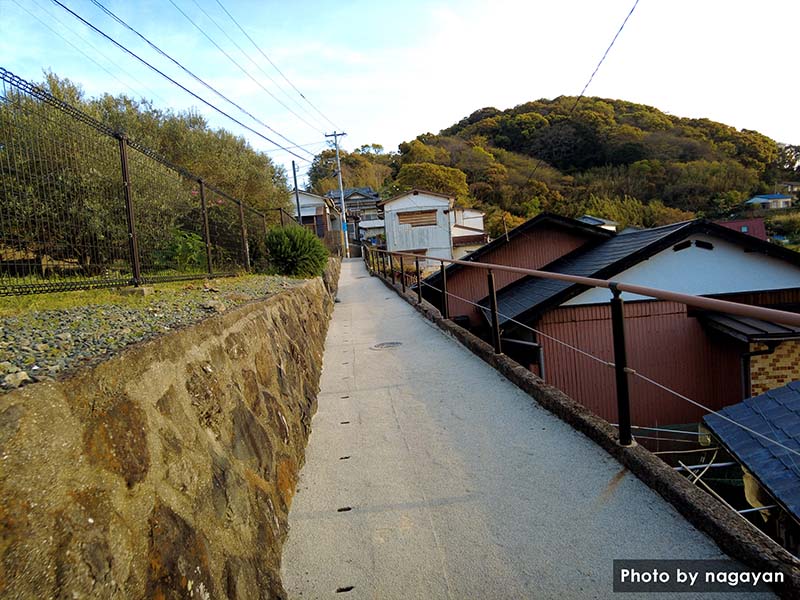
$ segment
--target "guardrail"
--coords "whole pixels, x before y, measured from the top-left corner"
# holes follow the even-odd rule
[[[687,294],[621,282],[502,265],[432,257],[403,252],[393,252],[365,246],[363,258],[370,272],[378,275],[395,285],[399,279],[402,292],[406,293],[407,288],[416,288],[417,302],[423,303],[422,285],[427,285],[422,277],[421,261],[438,263],[441,276],[441,289],[430,287],[440,292],[442,299],[440,311],[445,320],[450,318],[447,298],[454,295],[447,292],[446,264],[455,264],[486,271],[489,306],[479,308],[489,311],[493,347],[496,354],[502,354],[503,350],[499,323],[494,274],[497,270],[547,279],[563,281],[595,288],[606,288],[612,292],[611,311],[614,362],[615,378],[618,415],[619,445],[630,446],[632,441],[628,376],[633,372],[627,365],[622,291],[667,301],[677,302],[700,309],[716,311],[775,322],[787,325],[800,326],[800,314]],[[676,392],[669,390],[685,400],[713,413],[714,411]],[[733,423],[773,443],[780,444],[738,423]],[[640,375],[644,379],[660,387],[666,387]],[[510,319],[514,324],[525,325]],[[414,268],[409,272],[406,266]]]

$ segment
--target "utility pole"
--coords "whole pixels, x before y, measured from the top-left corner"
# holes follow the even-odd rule
[[[302,219],[300,206],[299,193],[297,182],[296,169],[295,161],[293,159],[292,163],[294,184],[295,197],[296,201],[297,213],[297,221],[302,227]]]
[[[340,205],[342,221],[342,232],[344,255],[349,258],[349,244],[347,234],[347,220],[343,189],[340,158],[338,139],[341,135],[345,137],[346,133],[339,133],[335,131],[333,134],[325,134],[326,139],[333,136],[335,143],[337,166],[337,171],[340,195]]]

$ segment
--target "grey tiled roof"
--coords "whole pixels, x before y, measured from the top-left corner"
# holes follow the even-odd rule
[[[711,414],[704,417],[704,422],[730,453],[752,473],[766,490],[796,518],[800,517],[800,457],[781,447],[759,437],[716,415]],[[717,411],[722,415],[790,448],[800,452],[800,380]]]
[[[621,233],[585,251],[578,251],[555,261],[542,270],[558,273],[580,276],[591,277],[600,275],[603,271],[660,240],[685,227],[691,226],[692,222],[682,222],[658,228]],[[497,295],[499,319],[501,324],[541,304],[574,285],[573,283],[530,277],[526,277],[502,289]],[[484,307],[488,303],[481,302]]]

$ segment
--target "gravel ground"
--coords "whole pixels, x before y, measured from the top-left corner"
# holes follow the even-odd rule
[[[120,295],[119,302],[97,304],[54,310],[31,311],[20,315],[0,317],[0,393],[37,381],[56,379],[83,366],[109,358],[126,346],[199,321],[211,315],[281,291],[303,281],[273,276],[250,276],[238,278],[188,282],[177,287],[154,287],[154,294],[129,300]]]

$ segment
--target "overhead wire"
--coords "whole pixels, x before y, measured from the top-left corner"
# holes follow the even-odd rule
[[[179,61],[171,56],[126,22],[115,14],[98,0],[91,0],[93,4],[99,8],[118,23],[136,35],[157,52],[166,58],[199,83],[252,119],[256,122],[287,142],[291,145],[297,145],[297,144],[267,124],[236,102],[227,97],[214,87],[198,76],[186,67]],[[313,154],[309,153],[308,154],[313,157]],[[51,0],[55,2],[58,0]]]
[[[169,0],[173,7],[177,10],[216,48],[245,75],[277,102],[306,125],[324,135],[324,130],[320,129],[316,126],[311,124],[276,96],[238,62],[207,33],[182,9],[173,0]]]
[[[253,45],[256,49],[283,78],[300,96],[306,102],[321,116],[337,130],[343,129],[338,126],[315,106],[288,78],[257,44],[219,0],[215,0],[220,7],[237,27]]]
[[[589,86],[617,40],[639,3],[639,0],[636,0],[615,34],[609,45],[606,49],[586,83],[571,108],[566,117],[567,121],[571,117],[580,102],[584,96]],[[527,178],[525,184],[529,183],[544,161],[540,158]]]
[[[231,36],[218,22],[213,16],[207,12],[197,0],[191,0],[195,5],[205,16],[239,51],[246,58],[279,90],[280,90],[289,101],[293,102],[295,106],[315,122],[317,126],[321,127],[320,131],[324,130],[325,126],[298,101],[290,94],[269,74],[262,68],[260,64],[251,57]]]
[[[250,132],[262,139],[294,156],[300,160],[310,162],[309,159],[286,149],[283,145],[273,140],[267,136],[244,123],[197,94],[168,75],[104,32],[87,20],[82,17],[58,0],[50,0],[52,2],[68,12],[91,29],[140,62],[213,110]],[[273,129],[267,126],[270,131],[274,131]],[[289,143],[295,145],[294,141]]]
[[[68,39],[58,31],[45,22],[44,20],[24,6],[17,0],[12,0],[16,5],[46,28],[52,33],[57,36],[99,68],[128,89],[135,94],[139,96],[139,92],[128,82],[122,80],[113,72],[107,68],[92,56]],[[50,17],[65,29],[80,39],[97,53],[111,63],[115,62],[93,45],[82,37],[35,1],[34,3],[42,12]],[[125,73],[140,85],[144,85],[128,73]]]

